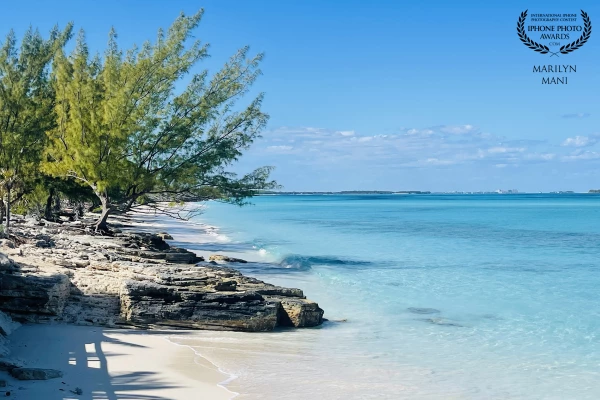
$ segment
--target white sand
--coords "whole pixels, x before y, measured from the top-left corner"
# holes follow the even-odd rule
[[[217,384],[230,378],[221,372],[211,363],[195,354],[192,349],[176,345],[164,339],[168,335],[187,335],[187,331],[154,331],[120,330],[98,327],[89,327],[62,325],[24,325],[11,335],[11,358],[23,360],[27,367],[59,369],[64,373],[64,377],[45,381],[19,381],[2,372],[0,378],[7,380],[7,388],[0,388],[0,397],[10,399],[106,399],[110,400],[135,399],[158,400],[186,399],[195,400],[207,399],[214,400],[230,399],[236,395]],[[78,386],[84,393],[78,396],[70,392]],[[4,396],[4,391],[11,391],[11,396]]]

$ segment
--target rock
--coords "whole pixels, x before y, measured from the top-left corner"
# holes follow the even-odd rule
[[[10,374],[17,379],[22,380],[45,380],[62,377],[63,375],[61,371],[52,369],[28,368],[15,368],[10,371]]]
[[[17,360],[2,358],[0,360],[0,371],[11,371],[14,369],[21,368],[23,365],[21,361]]]
[[[35,246],[41,248],[45,248],[52,247],[53,243],[45,240],[38,240],[35,244]]]
[[[464,327],[464,326],[455,322],[442,318],[427,318],[429,319],[425,319],[425,321],[435,325],[447,326],[454,327]]]
[[[296,298],[285,298],[280,300],[281,307],[283,312],[280,313],[278,323],[282,326],[292,326],[297,328],[306,327],[312,327],[320,325],[323,321],[323,317],[324,311],[314,302],[306,299]]]
[[[209,258],[210,261],[221,261],[235,263],[247,263],[247,261],[242,259],[236,258],[231,257],[223,255],[217,255],[219,254],[215,255],[211,255]]]
[[[252,290],[262,295],[275,296],[304,298],[303,290],[292,288],[287,288],[266,284],[260,281],[252,281],[250,285],[246,281],[242,283],[240,287],[246,290]]]
[[[171,250],[165,253],[165,258],[167,262],[189,264],[194,264],[205,260],[201,257],[199,257],[194,253],[181,249]]]
[[[83,390],[81,388],[77,387],[73,390],[71,390],[72,393],[77,395],[81,395],[83,394]]]
[[[157,234],[157,236],[164,240],[173,240],[173,237],[169,234],[166,232],[161,232]]]
[[[225,281],[218,282],[214,287],[216,291],[234,291],[236,290],[237,282],[233,280],[227,280]]]
[[[436,309],[432,308],[408,307],[410,308],[407,308],[408,311],[415,314],[433,314],[440,313],[440,311]]]
[[[86,267],[90,265],[90,261],[86,259],[85,258],[84,260],[82,256],[82,259],[73,259],[72,262],[74,266],[78,268],[82,268]],[[87,257],[88,256],[83,256],[85,257]]]
[[[131,280],[124,283],[121,294],[121,313],[125,320],[132,323],[146,325],[151,324],[184,327],[194,329],[230,330],[245,331],[269,331],[274,329],[277,324],[280,304],[267,300],[257,293],[247,292],[211,292],[204,288],[198,288],[193,291],[183,291],[169,286]]]
[[[120,300],[117,295],[103,294],[92,294],[84,295],[77,293],[71,295],[68,300],[63,313],[62,320],[65,322],[81,325],[100,325],[113,327],[118,325],[121,321],[120,314]]]
[[[21,325],[17,322],[13,321],[8,315],[3,312],[0,311],[0,334],[4,336],[8,336],[9,335],[16,329]]]
[[[163,238],[155,234],[143,233],[122,233],[115,236],[121,237],[125,237],[139,244],[143,244],[148,245],[157,250],[166,250],[170,248],[169,244],[166,243]]]
[[[0,276],[0,310],[10,313],[20,314],[25,316],[33,314],[56,315],[61,315],[63,309],[70,292],[70,282],[68,276],[64,274],[48,273],[35,273],[12,274],[11,275],[5,274]]]
[[[40,233],[36,235],[35,234],[34,239],[39,240],[46,242],[48,242],[52,241],[52,237],[48,235],[45,233]]]
[[[8,239],[0,239],[0,248],[7,248],[14,249],[15,247],[15,243],[12,241]]]
[[[0,253],[0,271],[4,271],[11,270],[14,268],[14,264],[12,260],[8,258],[9,257],[2,253]]]
[[[0,357],[7,357],[10,353],[9,340],[5,337],[0,335]]]
[[[165,242],[165,236],[143,233],[117,233],[110,237],[90,235],[67,224],[56,224],[48,222],[44,228],[13,224],[14,235],[20,238],[19,249],[0,259],[7,269],[0,269],[0,310],[19,321],[36,322],[61,322],[89,325],[117,326],[130,325],[145,327],[164,326],[198,329],[249,331],[269,331],[278,326],[309,327],[323,323],[323,310],[315,303],[306,299],[300,289],[278,287],[244,275],[222,264],[246,261],[222,255],[212,255],[210,263],[198,263],[202,258],[189,251],[171,246]],[[11,331],[10,319],[4,323],[0,313],[0,356],[7,354],[6,338],[1,333]],[[52,243],[51,247],[35,247],[36,240]]]

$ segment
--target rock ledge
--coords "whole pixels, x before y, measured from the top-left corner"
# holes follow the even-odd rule
[[[280,287],[243,275],[237,270],[208,263],[191,252],[169,246],[164,240],[171,238],[169,234],[122,233],[112,237],[101,237],[88,235],[75,225],[46,223],[44,227],[32,223],[15,223],[12,231],[20,243],[7,239],[0,240],[0,308],[16,321],[41,323],[55,321],[87,325],[154,327],[163,326],[191,329],[203,329],[249,331],[269,331],[278,326],[313,327],[323,323],[323,311],[316,303],[306,299],[301,290]],[[226,257],[217,257],[221,262],[240,262],[240,260]]]

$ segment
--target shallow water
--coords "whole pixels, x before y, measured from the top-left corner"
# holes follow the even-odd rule
[[[348,319],[344,322],[328,322],[318,329],[292,330],[261,334],[201,332],[181,340],[237,378],[226,385],[245,399],[301,399],[314,397],[332,399],[600,399],[600,260],[600,196],[574,195],[459,195],[265,196],[252,200],[256,205],[244,208],[210,203],[199,221],[214,226],[206,235],[192,237],[173,236],[198,251],[224,252],[256,262],[239,266],[243,272],[277,284],[302,288],[308,297],[320,303],[330,321]]]

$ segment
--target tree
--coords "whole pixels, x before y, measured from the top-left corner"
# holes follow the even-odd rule
[[[10,214],[15,190],[19,190],[22,195],[27,192],[30,179],[37,172],[46,140],[45,132],[53,128],[56,120],[53,114],[54,98],[49,76],[49,64],[57,50],[63,47],[71,35],[72,26],[70,23],[62,32],[55,28],[51,31],[48,39],[44,40],[38,31],[31,28],[27,31],[19,49],[13,30],[8,35],[0,48],[0,187],[3,194],[6,217],[6,230],[10,230]]]
[[[56,93],[57,128],[50,133],[49,160],[47,170],[53,174],[71,176],[90,186],[101,202],[102,213],[96,224],[96,230],[106,230],[109,213],[116,207],[129,211],[139,201],[150,205],[160,201],[197,201],[216,199],[241,204],[257,190],[276,186],[269,178],[270,167],[260,168],[240,178],[225,171],[259,135],[269,117],[260,110],[263,94],[259,95],[245,107],[237,107],[236,101],[244,95],[260,74],[259,65],[263,54],[248,59],[248,47],[239,50],[210,80],[207,71],[192,74],[190,70],[207,57],[207,46],[198,41],[186,46],[192,32],[199,24],[203,10],[192,16],[180,15],[165,34],[161,29],[154,44],[147,42],[140,48],[134,47],[124,54],[118,47],[114,29],[110,32],[108,45],[103,57],[90,57],[84,34],[80,33],[74,52],[68,57],[59,51],[54,63],[54,86]],[[183,90],[176,90],[186,76],[188,80]]]

